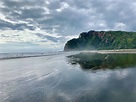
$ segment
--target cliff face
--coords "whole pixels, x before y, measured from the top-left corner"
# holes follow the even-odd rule
[[[87,32],[84,32],[80,34],[78,38],[69,40],[65,45],[64,50],[64,51],[68,51],[83,50],[101,49],[101,50],[112,49],[135,49],[136,47],[136,32],[132,32],[118,31],[91,31]]]

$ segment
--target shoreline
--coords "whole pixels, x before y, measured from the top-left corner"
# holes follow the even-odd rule
[[[119,49],[115,50],[98,50],[86,51],[82,51],[85,52],[98,53],[119,53],[119,54],[123,53],[130,54],[128,53],[132,54],[136,54],[136,49]]]
[[[93,50],[83,51],[79,51],[80,54],[80,52],[87,53],[94,53],[107,54],[116,54],[114,53],[119,54],[136,54],[136,49],[119,49],[115,50]],[[46,54],[48,55],[44,54],[39,55],[41,54],[37,55],[32,55],[28,56],[30,55],[26,56],[20,56],[6,57],[0,58],[0,60],[4,60],[17,59],[24,58],[37,57],[41,57],[55,55],[59,55],[57,54],[48,54],[50,55]],[[73,53],[73,52],[72,51],[72,53]]]
[[[50,55],[39,55],[27,56],[21,56],[9,57],[0,58],[0,60],[4,60],[17,59],[27,58],[38,57],[42,57],[47,56],[58,55],[56,54],[52,54]]]

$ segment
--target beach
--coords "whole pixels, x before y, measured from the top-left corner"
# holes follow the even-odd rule
[[[82,52],[84,52],[97,53],[134,53],[135,54],[136,53],[136,49],[117,49],[115,50],[86,50]]]
[[[116,62],[117,68],[114,69],[99,69],[95,70],[87,69],[88,70],[82,69],[85,67],[80,65],[80,63],[71,63],[71,58],[73,61],[73,56],[72,58],[66,57],[68,56],[76,54],[80,52],[67,52],[69,53],[64,53],[55,55],[35,57],[22,58],[5,60],[0,60],[0,102],[86,102],[90,101],[95,102],[129,102],[127,101],[135,102],[136,100],[135,94],[136,92],[136,81],[135,77],[136,77],[135,71],[136,71],[135,61],[132,62],[133,66],[123,66],[120,68],[118,68],[118,64],[119,65],[121,66],[120,61]],[[127,57],[128,56],[124,57],[119,56],[119,58],[123,58],[122,63],[125,63],[125,58],[129,58]],[[130,57],[133,61],[134,60],[132,56],[130,55],[129,59]],[[129,64],[127,65],[131,65],[131,60],[130,60]],[[89,54],[92,56],[94,53]]]

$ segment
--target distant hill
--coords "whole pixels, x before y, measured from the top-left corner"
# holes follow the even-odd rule
[[[64,51],[68,51],[83,50],[94,50],[92,49],[101,50],[106,50],[111,49],[109,50],[116,49],[136,49],[136,32],[117,31],[94,31],[92,30],[88,32],[84,32],[80,34],[78,38],[75,38],[70,40],[65,44]]]

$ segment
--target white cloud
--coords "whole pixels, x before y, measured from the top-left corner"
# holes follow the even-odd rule
[[[123,23],[115,23],[115,25],[114,29],[117,30],[126,30],[126,25]]]
[[[48,6],[50,3],[50,2],[46,0],[45,2]]]
[[[60,8],[56,9],[57,12],[61,12],[65,9],[69,7],[69,4],[66,2],[61,2],[60,4]]]
[[[8,19],[6,19],[6,16],[0,13],[0,19],[7,22],[14,24],[17,23]]]
[[[1,34],[0,32],[0,44],[5,44],[6,42],[8,46],[8,43],[10,43],[14,42],[14,44],[17,43],[26,43],[26,44],[28,43],[35,44],[42,47],[42,48],[51,49],[63,49],[63,45],[64,47],[63,42],[64,44],[63,38],[60,42],[59,40],[56,42],[55,42],[47,37],[47,39],[46,36],[47,36],[49,36],[53,37],[53,39],[58,39],[62,36],[58,36],[57,34],[52,34],[52,35],[46,32],[39,29],[38,31],[38,29],[34,31],[28,30],[21,31],[17,30],[4,30],[6,31],[0,30]],[[36,35],[41,33],[44,36],[45,36],[46,37],[44,37],[40,36],[38,36]]]

